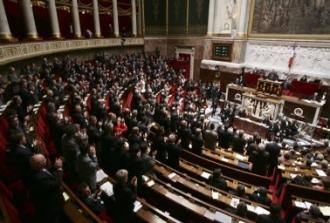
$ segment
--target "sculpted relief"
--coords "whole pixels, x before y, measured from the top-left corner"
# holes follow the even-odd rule
[[[330,1],[326,0],[255,0],[254,8],[253,21],[251,32],[256,33],[271,34],[269,33],[288,34],[330,34]]]

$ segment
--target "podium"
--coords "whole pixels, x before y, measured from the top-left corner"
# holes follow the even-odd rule
[[[229,103],[233,103],[244,109],[247,114],[261,121],[266,118],[270,118],[270,120],[274,121],[278,119],[278,114],[283,113],[287,117],[296,120],[311,124],[316,127],[322,107],[325,103],[321,102],[306,100],[302,100],[296,97],[288,96],[283,95],[279,96],[275,93],[259,91],[256,89],[241,86],[233,84],[228,84],[226,90],[226,99]]]

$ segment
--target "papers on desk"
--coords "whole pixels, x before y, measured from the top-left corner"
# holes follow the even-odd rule
[[[64,198],[65,201],[69,200],[70,197],[69,196],[66,192],[63,192],[62,194]]]
[[[330,206],[320,206],[320,208],[319,206],[320,210],[324,216],[328,217],[329,215],[330,217]]]
[[[312,178],[311,183],[316,184],[321,183],[321,181],[320,180],[316,178]]]
[[[218,200],[219,198],[219,192],[213,191],[212,189],[212,197],[214,200]]]
[[[172,178],[176,176],[176,174],[177,173],[173,172],[172,173],[168,175],[168,178],[172,179]]]
[[[298,175],[296,174],[290,174],[290,178],[293,179]]]
[[[221,161],[228,162],[230,161],[226,158],[222,157],[221,157]]]
[[[206,213],[205,211],[204,216],[212,221],[214,221],[214,218],[215,214],[214,213],[209,211],[210,210],[206,210]]]
[[[149,179],[149,177],[145,175],[143,175],[142,178],[146,183]]]
[[[239,160],[244,160],[246,158],[240,154],[235,154],[235,158],[237,158]]]
[[[319,165],[317,163],[313,162],[311,165],[311,167],[317,167]]]
[[[251,212],[255,212],[255,207],[251,205],[247,204],[247,210]]]
[[[268,215],[271,213],[269,211],[261,207],[257,206],[255,209],[255,213],[259,215],[266,214],[264,215]]]
[[[309,209],[312,205],[312,203],[306,201],[304,202],[305,204],[307,209]]]
[[[240,201],[238,198],[232,198],[231,202],[230,203],[231,206],[235,208],[237,208],[238,205]]]
[[[98,183],[102,181],[104,179],[108,177],[108,175],[101,169],[99,169],[96,173],[96,182]]]
[[[106,182],[100,186],[100,189],[106,194],[110,197],[111,196],[114,194],[113,190],[113,186],[110,182]]]
[[[232,223],[232,217],[231,217],[227,215],[217,211],[217,213],[216,211],[214,215],[214,219],[216,222],[227,223]]]
[[[299,208],[306,209],[306,204],[304,202],[298,201],[294,201],[295,206]]]
[[[143,207],[141,203],[142,202],[136,201],[134,203],[134,207],[133,211],[136,213],[138,211]]]
[[[325,172],[323,170],[317,169],[315,170],[317,174],[321,177],[323,177],[327,176]]]
[[[285,166],[281,165],[278,165],[278,169],[283,170],[285,170]]]
[[[151,187],[156,183],[152,180],[151,179],[148,183],[147,181],[147,186],[150,187]]]
[[[205,178],[206,179],[210,179],[208,178],[212,175],[210,173],[206,172],[203,171],[201,175],[201,177]]]

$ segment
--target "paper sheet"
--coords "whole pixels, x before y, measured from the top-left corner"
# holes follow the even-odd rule
[[[231,202],[230,203],[231,206],[235,208],[237,208],[238,203],[239,205],[240,200],[237,198],[232,198]]]
[[[136,213],[138,211],[142,208],[142,206],[141,202],[137,201],[134,202],[134,207],[133,211]]]
[[[156,183],[152,180],[151,179],[148,183],[147,181],[147,186],[150,187],[151,187]]]
[[[109,197],[113,195],[113,185],[109,182],[105,182],[107,183],[102,184],[100,187],[101,190],[109,196]]]
[[[210,173],[206,172],[203,171],[201,175],[203,178],[207,179],[212,175]]]
[[[225,162],[229,162],[229,160],[227,158],[221,157],[221,161]]]
[[[214,218],[215,214],[214,213],[209,211],[210,210],[206,210],[206,213],[205,211],[204,216],[212,221],[214,221]]]
[[[62,194],[64,198],[65,202],[66,201],[70,199],[69,195],[65,192],[62,193]]]
[[[319,206],[320,210],[324,216],[328,216],[326,217],[330,216],[330,206],[320,206],[320,208]]]
[[[235,154],[235,157],[239,160],[244,160],[245,157],[240,154]]]
[[[217,211],[214,216],[215,221],[223,223],[232,223],[232,217],[231,217],[227,215]]]
[[[294,201],[295,206],[299,208],[306,209],[306,206],[304,202],[296,201]]]
[[[108,175],[101,169],[99,169],[96,174],[96,182],[98,183],[102,181],[104,179],[108,177]]]
[[[316,184],[320,183],[321,181],[320,180],[316,178],[312,178],[311,183]]]
[[[325,172],[324,171],[320,169],[317,169],[315,170],[317,174],[321,177],[323,177],[327,176]]]
[[[219,198],[219,193],[215,191],[212,190],[212,198],[216,200],[220,199]]]
[[[176,174],[177,173],[173,172],[172,173],[168,175],[168,178],[172,179],[172,178],[176,176]]]
[[[257,206],[255,209],[255,213],[257,213],[259,215],[263,214],[268,215],[271,213],[267,210],[261,207]]]

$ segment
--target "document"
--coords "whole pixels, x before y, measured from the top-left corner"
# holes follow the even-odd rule
[[[147,182],[149,179],[149,177],[145,175],[142,176],[142,177],[145,182]]]
[[[168,178],[172,179],[172,178],[176,176],[176,174],[177,173],[173,172],[172,173],[168,175]]]
[[[212,175],[210,173],[206,172],[203,171],[201,175],[203,178],[207,179]]]
[[[251,205],[247,204],[247,210],[251,212],[255,212],[255,207]]]
[[[147,186],[150,187],[151,187],[156,183],[152,180],[151,179],[148,183],[147,181]]]
[[[235,157],[239,160],[244,160],[245,157],[240,154],[235,154]]]
[[[217,222],[224,223],[232,223],[232,217],[229,216],[220,212],[216,211],[214,216],[214,220]]]
[[[330,217],[330,206],[320,206],[320,208],[319,206],[320,210],[324,216],[328,217],[329,215]]]
[[[316,184],[320,183],[321,181],[320,180],[316,178],[312,178],[311,183]]]
[[[261,207],[257,206],[255,209],[255,213],[259,215],[266,214],[264,215],[268,215],[271,213],[269,211]]]
[[[100,186],[100,189],[106,194],[110,197],[111,196],[114,194],[113,190],[113,186],[110,182],[106,182]]]
[[[62,194],[64,198],[65,202],[66,201],[70,199],[69,195],[65,192],[62,193]]]
[[[218,200],[219,198],[219,193],[215,191],[212,190],[212,197],[214,200]]]
[[[96,182],[98,183],[102,181],[104,179],[108,177],[108,175],[101,169],[99,169],[96,174]]]
[[[304,202],[296,201],[294,201],[295,206],[299,208],[306,209],[306,206]]]
[[[307,201],[303,202],[305,203],[307,209],[309,209],[312,205],[313,204]]]
[[[204,216],[212,221],[214,221],[215,214],[214,213],[209,211],[210,210],[206,210],[205,214],[204,215]]]
[[[230,203],[231,206],[235,208],[237,208],[238,203],[239,205],[240,200],[237,198],[232,198],[231,202]]]
[[[229,162],[229,160],[227,158],[221,157],[221,161],[225,162]]]
[[[325,172],[324,171],[320,169],[317,169],[315,170],[317,174],[321,177],[323,177],[327,176]]]
[[[143,207],[141,203],[142,202],[140,202],[136,200],[134,203],[134,207],[133,211],[136,213],[138,211]]]

